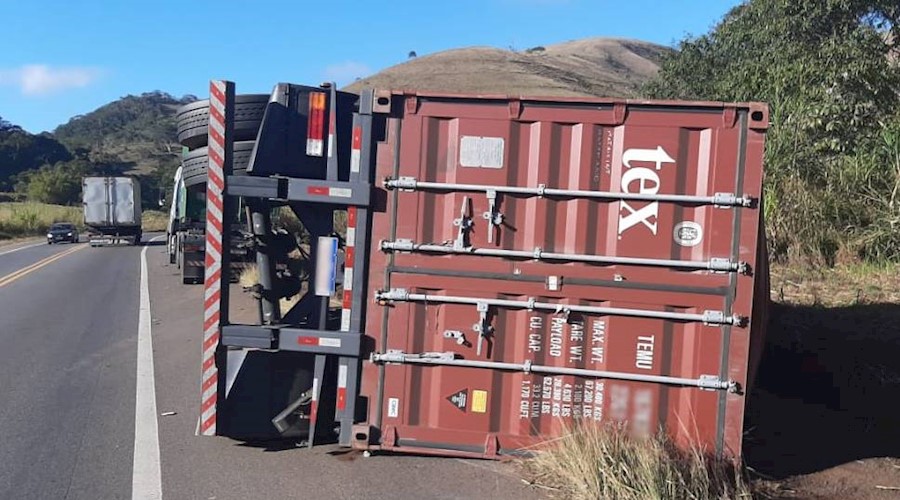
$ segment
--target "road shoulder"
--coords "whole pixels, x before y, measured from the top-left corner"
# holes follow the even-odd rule
[[[202,286],[181,285],[176,266],[167,264],[164,247],[156,245],[148,250],[157,399],[159,418],[159,433],[162,468],[163,496],[167,498],[283,498],[294,497],[312,489],[316,497],[350,499],[387,498],[399,499],[492,497],[497,500],[539,498],[538,493],[523,483],[508,465],[485,461],[471,461],[443,458],[400,456],[377,456],[366,458],[359,454],[326,446],[310,450],[270,443],[256,446],[222,437],[207,438],[195,436],[200,396],[200,367],[202,328]]]

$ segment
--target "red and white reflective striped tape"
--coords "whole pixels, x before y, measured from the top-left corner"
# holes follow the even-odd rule
[[[310,424],[311,426],[315,424],[317,417],[318,406],[319,396],[319,389],[320,381],[317,377],[313,377],[312,390],[310,409]]]
[[[297,339],[297,343],[300,345],[314,345],[322,347],[328,347],[341,348],[341,339],[333,338],[320,337],[304,336],[299,336]]]
[[[311,195],[350,198],[352,197],[352,189],[348,188],[342,188],[323,186],[307,186],[307,194]]]
[[[341,323],[341,331],[350,331],[353,282],[353,269],[355,254],[355,246],[357,215],[357,207],[350,206],[347,212],[347,230],[344,263],[345,267],[343,283],[343,293]]]
[[[330,108],[329,124],[328,145],[328,150],[327,154],[329,158],[333,157],[334,153],[335,144],[336,124],[336,103],[332,101]]]
[[[348,367],[341,363],[338,368],[338,373],[337,396],[336,406],[339,411],[344,411],[346,407],[348,372]]]
[[[352,173],[360,173],[361,150],[362,134],[362,128],[359,126],[354,126],[352,136],[351,154],[350,167]]]
[[[201,403],[199,433],[203,435],[216,435],[216,410],[218,391],[218,371],[215,358],[220,338],[220,298],[221,294],[223,211],[225,136],[226,83],[222,81],[211,81],[210,86],[209,112],[208,169],[206,223],[206,237],[203,342],[202,358]]]

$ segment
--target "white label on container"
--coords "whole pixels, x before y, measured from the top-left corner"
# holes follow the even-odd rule
[[[486,168],[497,169],[503,168],[504,156],[504,139],[496,137],[463,136],[460,141],[459,156],[460,165],[463,167]]]
[[[388,417],[393,418],[397,418],[399,415],[399,398],[388,398]]]
[[[352,190],[348,188],[337,188],[333,187],[329,189],[329,196],[334,197],[339,197],[348,198],[352,197]]]
[[[319,345],[325,347],[341,348],[341,339],[335,338],[327,338],[323,337],[319,339]]]

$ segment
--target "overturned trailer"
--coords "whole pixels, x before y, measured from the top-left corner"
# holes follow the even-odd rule
[[[636,433],[667,432],[677,442],[740,457],[744,406],[764,339],[768,291],[768,272],[761,212],[762,157],[769,110],[762,104],[537,98],[367,91],[358,96],[324,88],[278,84],[269,100],[245,176],[231,176],[233,85],[214,81],[210,91],[221,111],[210,114],[210,153],[207,235],[205,342],[201,433],[248,437],[303,436],[311,444],[331,439],[362,450],[494,458],[529,454],[577,422],[622,423]],[[216,218],[239,195],[251,208],[260,276],[260,322],[255,326],[227,322],[228,294],[216,274],[228,247],[219,237],[228,227]],[[309,231],[315,260],[305,295],[293,309],[282,312],[277,299],[299,291],[298,277],[276,271],[293,242],[272,231],[269,213],[274,205],[289,205]],[[335,210],[346,214],[346,229],[333,227]]]

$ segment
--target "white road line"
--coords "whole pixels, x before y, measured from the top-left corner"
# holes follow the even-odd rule
[[[42,242],[38,242],[40,243],[36,243],[24,246],[1,252],[0,251],[0,256],[1,256],[13,253],[22,250],[35,247],[38,246],[46,244]]]
[[[142,250],[141,258],[140,302],[137,359],[136,399],[135,406],[135,432],[133,466],[132,500],[158,500],[162,498],[160,457],[154,372],[147,262],[148,245]]]

